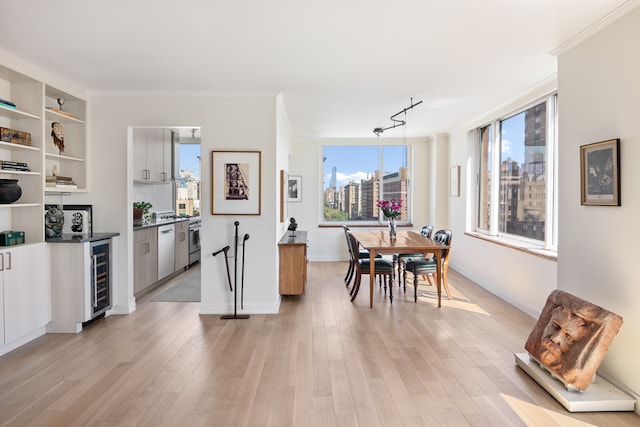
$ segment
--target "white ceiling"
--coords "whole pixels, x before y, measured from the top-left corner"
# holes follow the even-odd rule
[[[608,16],[635,6],[638,0],[362,0],[184,0],[180,1],[144,0],[89,1],[85,0],[0,0],[0,48],[1,48],[94,91],[162,91],[258,94],[281,94],[295,135],[299,137],[372,137],[374,128],[392,125],[388,117],[408,106],[411,100],[424,102],[407,113],[407,136],[421,136],[450,130],[478,117],[556,73],[556,58],[549,53]],[[402,136],[402,130],[393,129],[382,136]]]

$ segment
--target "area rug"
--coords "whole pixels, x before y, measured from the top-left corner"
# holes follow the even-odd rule
[[[201,297],[200,274],[193,274],[177,283],[163,292],[152,298],[151,301],[156,302],[201,302]]]

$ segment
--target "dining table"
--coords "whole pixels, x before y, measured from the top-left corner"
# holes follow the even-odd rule
[[[422,253],[426,257],[432,253],[436,260],[436,272],[437,306],[441,308],[442,268],[442,250],[451,248],[449,246],[422,236],[417,232],[410,230],[400,230],[396,232],[396,238],[391,238],[388,230],[371,230],[367,231],[352,231],[353,236],[357,239],[361,247],[369,252],[370,260],[370,269],[369,273],[370,287],[370,308],[373,308],[373,297],[375,278],[375,259],[378,254],[387,254]]]

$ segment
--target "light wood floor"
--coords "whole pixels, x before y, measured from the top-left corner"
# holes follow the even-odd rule
[[[284,298],[279,315],[253,315],[247,320],[223,320],[218,316],[199,316],[199,303],[148,302],[154,293],[145,296],[130,316],[111,316],[88,327],[80,334],[49,334],[0,358],[0,425],[69,426],[134,426],[138,425],[201,426],[640,426],[640,417],[633,413],[569,413],[515,365],[513,353],[521,351],[535,320],[489,294],[452,270],[449,279],[456,298],[437,310],[432,287],[421,286],[421,299],[414,304],[412,288],[389,304],[381,289],[375,288],[374,309],[368,309],[368,289],[364,286],[354,304],[350,302],[343,281],[347,263],[309,263],[309,279],[304,296]],[[246,293],[260,284],[246,284]]]

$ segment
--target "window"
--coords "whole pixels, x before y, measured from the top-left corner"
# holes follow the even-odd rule
[[[545,249],[555,249],[554,223],[557,216],[554,203],[556,180],[552,167],[555,158],[556,124],[557,120],[556,109],[557,95],[553,95],[507,117],[498,119],[475,130],[477,137],[477,162],[478,174],[476,231],[495,236],[526,241]]]
[[[200,162],[201,154],[201,144],[189,142],[188,138],[181,140],[178,149],[178,173],[175,180],[175,198],[176,214],[182,216],[200,216],[200,200],[201,188],[200,175],[201,167]]]
[[[376,205],[379,200],[402,199],[403,203],[401,215],[397,218],[399,223],[409,222],[410,202],[409,179],[403,172],[408,164],[408,147],[403,145],[376,145],[372,146],[323,146],[323,164],[322,221],[327,222],[362,222],[377,223],[385,220]]]

